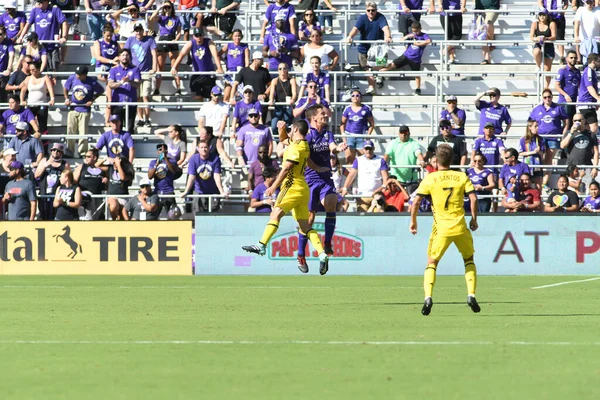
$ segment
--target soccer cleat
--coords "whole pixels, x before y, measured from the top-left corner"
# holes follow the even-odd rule
[[[242,249],[247,252],[258,254],[258,255],[263,256],[266,254],[266,247],[262,245],[251,245],[247,246],[242,246]]]
[[[320,267],[319,271],[320,275],[325,275],[328,271],[328,266],[329,258],[326,253],[321,253],[320,257],[319,255],[320,261]]]
[[[324,251],[327,256],[333,256],[334,252],[333,248],[332,247],[331,243],[324,243]]]
[[[481,309],[474,296],[468,296],[467,303],[471,309],[474,313],[478,313],[482,310]]]
[[[305,256],[298,256],[297,259],[298,265],[298,269],[303,273],[307,273],[309,272],[309,268],[307,264]]]
[[[431,297],[427,297],[424,302],[424,304],[421,311],[422,315],[426,316],[430,314],[433,304],[432,299]]]

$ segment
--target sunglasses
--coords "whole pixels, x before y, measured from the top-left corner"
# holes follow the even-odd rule
[[[140,185],[140,188],[149,187],[152,185]]]
[[[277,69],[279,70],[288,70],[288,68],[284,67],[280,68]]]
[[[375,12],[378,10],[374,9],[367,9],[366,12]]]
[[[552,99],[553,96],[543,96],[543,99]]]
[[[369,150],[373,151],[374,150],[373,147],[366,147],[362,148],[365,150]]]
[[[411,132],[407,131],[399,131],[400,134],[408,134]]]
[[[58,149],[52,149],[51,152],[62,152],[62,150]]]
[[[245,91],[244,94],[251,94],[254,92],[250,91]]]
[[[448,126],[440,126],[440,129],[443,130],[448,130],[451,128]]]
[[[248,118],[257,118],[260,116],[257,114],[251,114],[253,115],[248,115]]]
[[[199,38],[203,37],[203,34],[194,34],[193,36],[197,38]]]
[[[85,155],[84,158],[87,159],[94,157],[91,155]]]
[[[512,158],[514,156],[510,156],[506,157],[503,157],[503,159],[508,160]]]
[[[573,122],[583,122],[583,119],[573,119]]]
[[[351,97],[355,98],[359,98],[363,96],[360,94],[352,94]]]
[[[482,163],[484,161],[481,159],[475,159],[474,162],[478,163]]]
[[[312,13],[305,13],[305,16],[314,16],[314,14]]]
[[[311,88],[317,88],[317,86],[315,85],[309,85],[306,87]]]

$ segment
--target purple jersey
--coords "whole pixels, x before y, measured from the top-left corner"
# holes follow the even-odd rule
[[[91,111],[91,107],[84,106],[86,103],[92,100],[99,95],[104,93],[104,89],[95,78],[88,77],[82,82],[75,74],[69,77],[64,85],[64,88],[71,93],[70,98],[74,111],[88,113]]]
[[[105,58],[112,60],[118,55],[119,50],[119,46],[116,40],[111,40],[107,44],[103,38],[96,40],[99,44],[100,51],[100,55]],[[112,67],[112,64],[103,64],[97,60],[96,65],[97,68],[103,65],[110,67]]]
[[[558,74],[555,79],[556,84],[564,91],[567,93],[573,102],[577,102],[578,92],[581,80],[581,71],[575,67],[572,69],[566,66],[558,71]],[[567,102],[562,94],[559,94],[558,101],[560,103]]]
[[[315,75],[313,71],[311,71],[303,76],[301,86],[307,86],[309,82],[315,82],[318,86],[318,94],[321,98],[325,98],[325,85],[330,85],[330,76],[328,72],[324,71],[320,71],[318,75]]]
[[[237,133],[237,140],[241,140],[243,149],[244,157],[247,163],[252,163],[258,159],[258,150],[259,146],[267,146],[273,141],[270,128],[264,125],[260,125],[254,126],[248,123],[240,128]]]
[[[132,63],[137,66],[140,72],[147,72],[151,70],[153,66],[153,63],[151,51],[156,49],[156,44],[153,38],[149,36],[144,36],[140,41],[134,36],[130,36],[127,40],[124,47],[125,48],[130,50],[132,55]]]
[[[492,165],[498,165],[502,164],[501,157],[501,151],[505,149],[504,142],[500,139],[496,137],[492,137],[489,141],[484,137],[479,137],[474,141],[473,148],[474,152],[481,152],[486,158],[487,164]]]
[[[260,115],[261,111],[261,103],[257,100],[255,100],[250,103],[247,103],[244,101],[237,102],[234,108],[233,117],[238,119],[238,129],[248,122],[248,112],[251,110],[256,110]]]
[[[547,9],[548,10],[562,10],[563,4],[566,1],[562,0],[550,0],[550,3],[546,0],[542,0],[542,7]],[[561,13],[549,13],[553,20],[559,19],[563,19],[565,18],[565,14]]]
[[[180,19],[178,17],[174,17],[162,15],[158,18],[159,32],[159,36],[171,36],[175,37],[178,29],[181,25]]]
[[[357,112],[353,110],[352,106],[347,106],[343,112],[342,116],[346,118],[345,131],[346,133],[359,134],[365,134],[368,127],[368,119],[373,117],[371,110],[368,106],[363,104]]]
[[[7,69],[10,56],[10,52],[14,54],[14,47],[12,41],[6,39],[1,42],[0,43],[0,73],[5,71]]]
[[[411,10],[420,10],[424,7],[423,6],[424,1],[422,0],[405,0],[405,6]],[[400,4],[400,8],[401,10],[401,6]]]
[[[542,152],[542,157],[538,154],[523,157],[523,162],[530,166],[541,165],[543,164],[543,154],[545,153],[546,147],[544,139],[540,138],[536,141],[535,139],[528,143],[527,144],[525,140],[525,136],[519,140],[519,143],[516,150],[520,153],[533,151],[539,148]]]
[[[174,193],[174,180],[175,176],[169,169],[165,161],[160,162],[157,166],[157,161],[158,160],[154,159],[150,161],[148,168],[152,169],[156,168],[154,176],[154,181],[155,191],[159,194],[165,194]]]
[[[17,11],[14,18],[7,12],[0,15],[0,25],[5,27],[7,36],[10,39],[14,39],[19,32],[21,23],[25,23],[27,21],[27,17],[25,13],[20,11]]]
[[[500,134],[504,131],[502,125],[504,121],[507,125],[513,123],[507,108],[500,104],[494,106],[490,103],[480,100],[477,108],[481,111],[480,120],[480,125],[478,135],[484,135],[483,129],[486,123],[491,122],[494,126],[494,134]]]
[[[265,20],[270,24],[270,30],[275,30],[275,20],[281,19],[285,21],[284,28],[284,32],[290,32],[290,19],[295,16],[295,8],[288,2],[284,3],[286,4],[281,5],[274,3],[269,5],[265,13]]]
[[[107,148],[107,153],[108,157],[113,158],[122,155],[127,158],[129,158],[129,151],[134,147],[134,143],[132,137],[128,132],[122,131],[116,134],[111,131],[105,131],[101,136],[96,144],[96,148],[100,150],[106,146]]]
[[[307,108],[317,103],[315,99],[310,99],[310,102],[307,97],[302,97],[297,101],[296,106],[295,108],[299,108],[303,106],[308,100],[309,104]],[[328,110],[329,108],[329,103],[321,97],[321,104],[327,108]],[[300,117],[301,119],[305,119],[305,112],[303,112]]]
[[[485,168],[480,172],[476,172],[474,168],[470,168],[467,170],[467,174],[473,185],[477,185],[486,186],[488,185],[488,176],[494,174],[492,170]],[[476,191],[476,193],[484,193],[487,191]]]
[[[461,1],[459,0],[442,0],[442,6],[443,10],[460,10],[461,8]],[[456,15],[460,15],[462,14],[450,13],[447,15],[452,16]],[[443,16],[447,13],[443,12],[439,14]]]
[[[202,44],[197,44],[195,40],[192,40],[191,54],[193,55],[192,62],[194,72],[202,72],[215,71],[216,69],[214,64],[212,55],[209,47],[210,39],[204,38]]]
[[[112,101],[117,102],[133,102],[137,101],[137,88],[130,83],[134,80],[141,81],[141,77],[140,70],[136,67],[130,64],[128,67],[124,67],[120,64],[110,69],[108,80],[116,82],[120,81],[126,74],[129,78],[129,81],[114,89],[112,89]]]
[[[33,7],[29,15],[28,23],[34,26],[34,31],[37,33],[39,40],[55,40],[54,36],[59,33],[62,23],[66,21],[66,19],[59,7],[49,6],[45,11],[37,7]],[[44,46],[49,50],[54,50],[57,46],[56,44],[45,44]],[[64,35],[68,34],[64,31]]]
[[[298,50],[298,44],[296,36],[286,33],[281,33],[273,30],[265,35],[264,45],[269,47],[269,52],[276,51],[279,53],[279,57],[269,57],[269,70],[277,70],[279,63],[286,63],[290,69],[292,66],[292,59],[289,54],[285,54],[284,50],[291,51]]]
[[[4,125],[5,131],[7,135],[15,135],[16,131],[16,124],[19,122],[25,122],[30,123],[30,121],[34,121],[35,117],[32,112],[28,109],[20,107],[17,113],[9,109],[3,112],[0,116],[0,124]]]
[[[517,182],[519,181],[522,173],[531,173],[530,169],[528,165],[522,162],[517,161],[517,162],[513,167],[507,164],[503,165],[498,178],[503,179],[505,187],[509,181],[512,177],[516,177]]]
[[[585,208],[589,210],[600,210],[600,197],[593,198],[592,196],[588,196],[583,202],[581,208]]]
[[[232,43],[228,43],[227,46],[227,52],[226,59],[227,71],[237,71],[245,66],[245,50],[248,49],[248,45],[241,42],[239,46]]]
[[[267,188],[264,182],[262,182],[256,186],[252,194],[252,198],[257,200],[262,201],[268,198],[264,194]],[[255,209],[256,212],[271,212],[271,206],[263,204]],[[279,193],[280,188],[277,188],[274,193],[270,198],[272,199],[276,199]]]
[[[406,49],[403,55],[408,59],[420,65],[422,61],[422,56],[424,52],[426,46],[417,46],[413,44],[408,44]],[[413,41],[424,41],[430,39],[430,38],[426,33],[422,32],[419,34],[415,34]]]
[[[561,106],[553,102],[547,110],[544,104],[540,104],[533,109],[530,114],[530,119],[537,121],[539,125],[539,129],[538,133],[541,135],[561,135],[563,130],[562,124],[564,120],[569,118]],[[559,138],[549,139],[552,140],[559,140]]]
[[[324,167],[330,167],[330,144],[335,142],[333,133],[325,129],[320,133],[315,129],[309,126],[309,131],[306,137],[310,150],[310,158],[317,166]],[[305,177],[308,184],[319,182],[319,183],[325,180],[331,181],[331,172],[319,173],[307,167],[305,171]]]
[[[466,113],[463,109],[455,108],[455,115],[463,122],[462,126],[458,126],[454,121],[450,113],[447,109],[443,109],[440,114],[440,119],[447,120],[451,122],[452,128],[452,134],[459,136],[464,136],[464,127],[466,119]]]
[[[585,103],[596,103],[597,101],[588,91],[587,87],[592,86],[598,93],[598,80],[597,76],[596,71],[588,66],[586,66],[583,72],[580,84],[578,95],[578,102]]]
[[[306,35],[305,36],[309,37],[311,32],[311,27],[313,31],[319,31],[323,30],[319,22],[317,21],[311,26],[307,25],[305,21],[299,21],[298,33],[302,32]]]
[[[220,194],[214,179],[214,174],[221,173],[221,162],[218,155],[209,156],[207,159],[202,159],[198,153],[195,153],[190,159],[188,165],[188,174],[195,176],[194,192],[201,194]]]

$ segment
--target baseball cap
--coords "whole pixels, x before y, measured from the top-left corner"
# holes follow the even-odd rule
[[[12,161],[9,167],[11,169],[17,169],[22,170],[24,169],[24,165],[21,162],[17,161]]]
[[[547,15],[548,14],[548,10],[547,9],[542,7],[541,9],[540,7],[538,14],[543,14]]]
[[[6,0],[4,5],[5,9],[16,9],[17,7],[17,0]]]
[[[28,127],[29,127],[28,123],[23,121],[18,121],[15,126],[16,130],[19,130],[28,131]]]
[[[410,132],[409,127],[405,125],[403,125],[399,127],[399,132],[407,131]]]
[[[248,116],[253,115],[260,115],[259,111],[255,109],[250,109],[247,114]]]
[[[89,69],[87,66],[83,65],[76,67],[75,73],[78,75],[87,75],[89,71]]]
[[[204,32],[202,28],[194,28],[193,32],[193,36],[203,36],[204,34]]]
[[[369,140],[366,140],[363,145],[363,148],[374,148],[374,145],[373,141]]]
[[[487,122],[484,126],[484,128],[490,128],[488,127],[494,128],[494,124],[490,122]]]
[[[254,51],[252,54],[252,60],[259,59],[263,60],[263,55],[261,51]]]
[[[140,22],[139,22],[134,25],[134,31],[140,29],[144,30],[144,25]]]
[[[247,92],[245,91],[249,90],[254,93],[254,89],[253,88],[251,85],[245,85],[242,90],[242,92]]]
[[[446,102],[457,101],[457,97],[453,95],[450,95],[446,97]]]
[[[16,150],[12,148],[8,148],[3,151],[3,154],[4,156],[9,155],[16,155],[17,153],[17,151]]]
[[[56,149],[64,153],[64,145],[60,143],[54,143],[51,148],[50,150],[52,150]]]
[[[113,122],[120,121],[121,119],[119,115],[117,114],[112,114],[109,118],[109,122]]]
[[[221,95],[222,93],[222,91],[220,87],[216,85],[211,89],[211,93],[217,95]]]
[[[25,38],[26,41],[30,42],[34,40],[38,40],[39,38],[39,36],[34,32],[30,32]]]
[[[147,178],[142,178],[139,183],[140,188],[141,187],[146,186],[151,186],[152,184],[152,182]]]

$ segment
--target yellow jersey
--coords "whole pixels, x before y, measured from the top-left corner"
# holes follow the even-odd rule
[[[283,162],[289,161],[294,164],[293,168],[289,171],[282,184],[282,189],[309,189],[305,179],[305,170],[308,159],[310,155],[310,149],[307,140],[298,140],[296,141],[292,141],[289,146],[285,150],[283,156]]]
[[[422,197],[427,197],[431,199],[433,212],[434,222],[433,232],[440,236],[455,236],[460,235],[468,231],[465,220],[464,203],[464,197],[474,191],[474,187],[469,178],[464,172],[449,170],[444,170],[431,173],[426,176],[418,187],[417,194]]]

